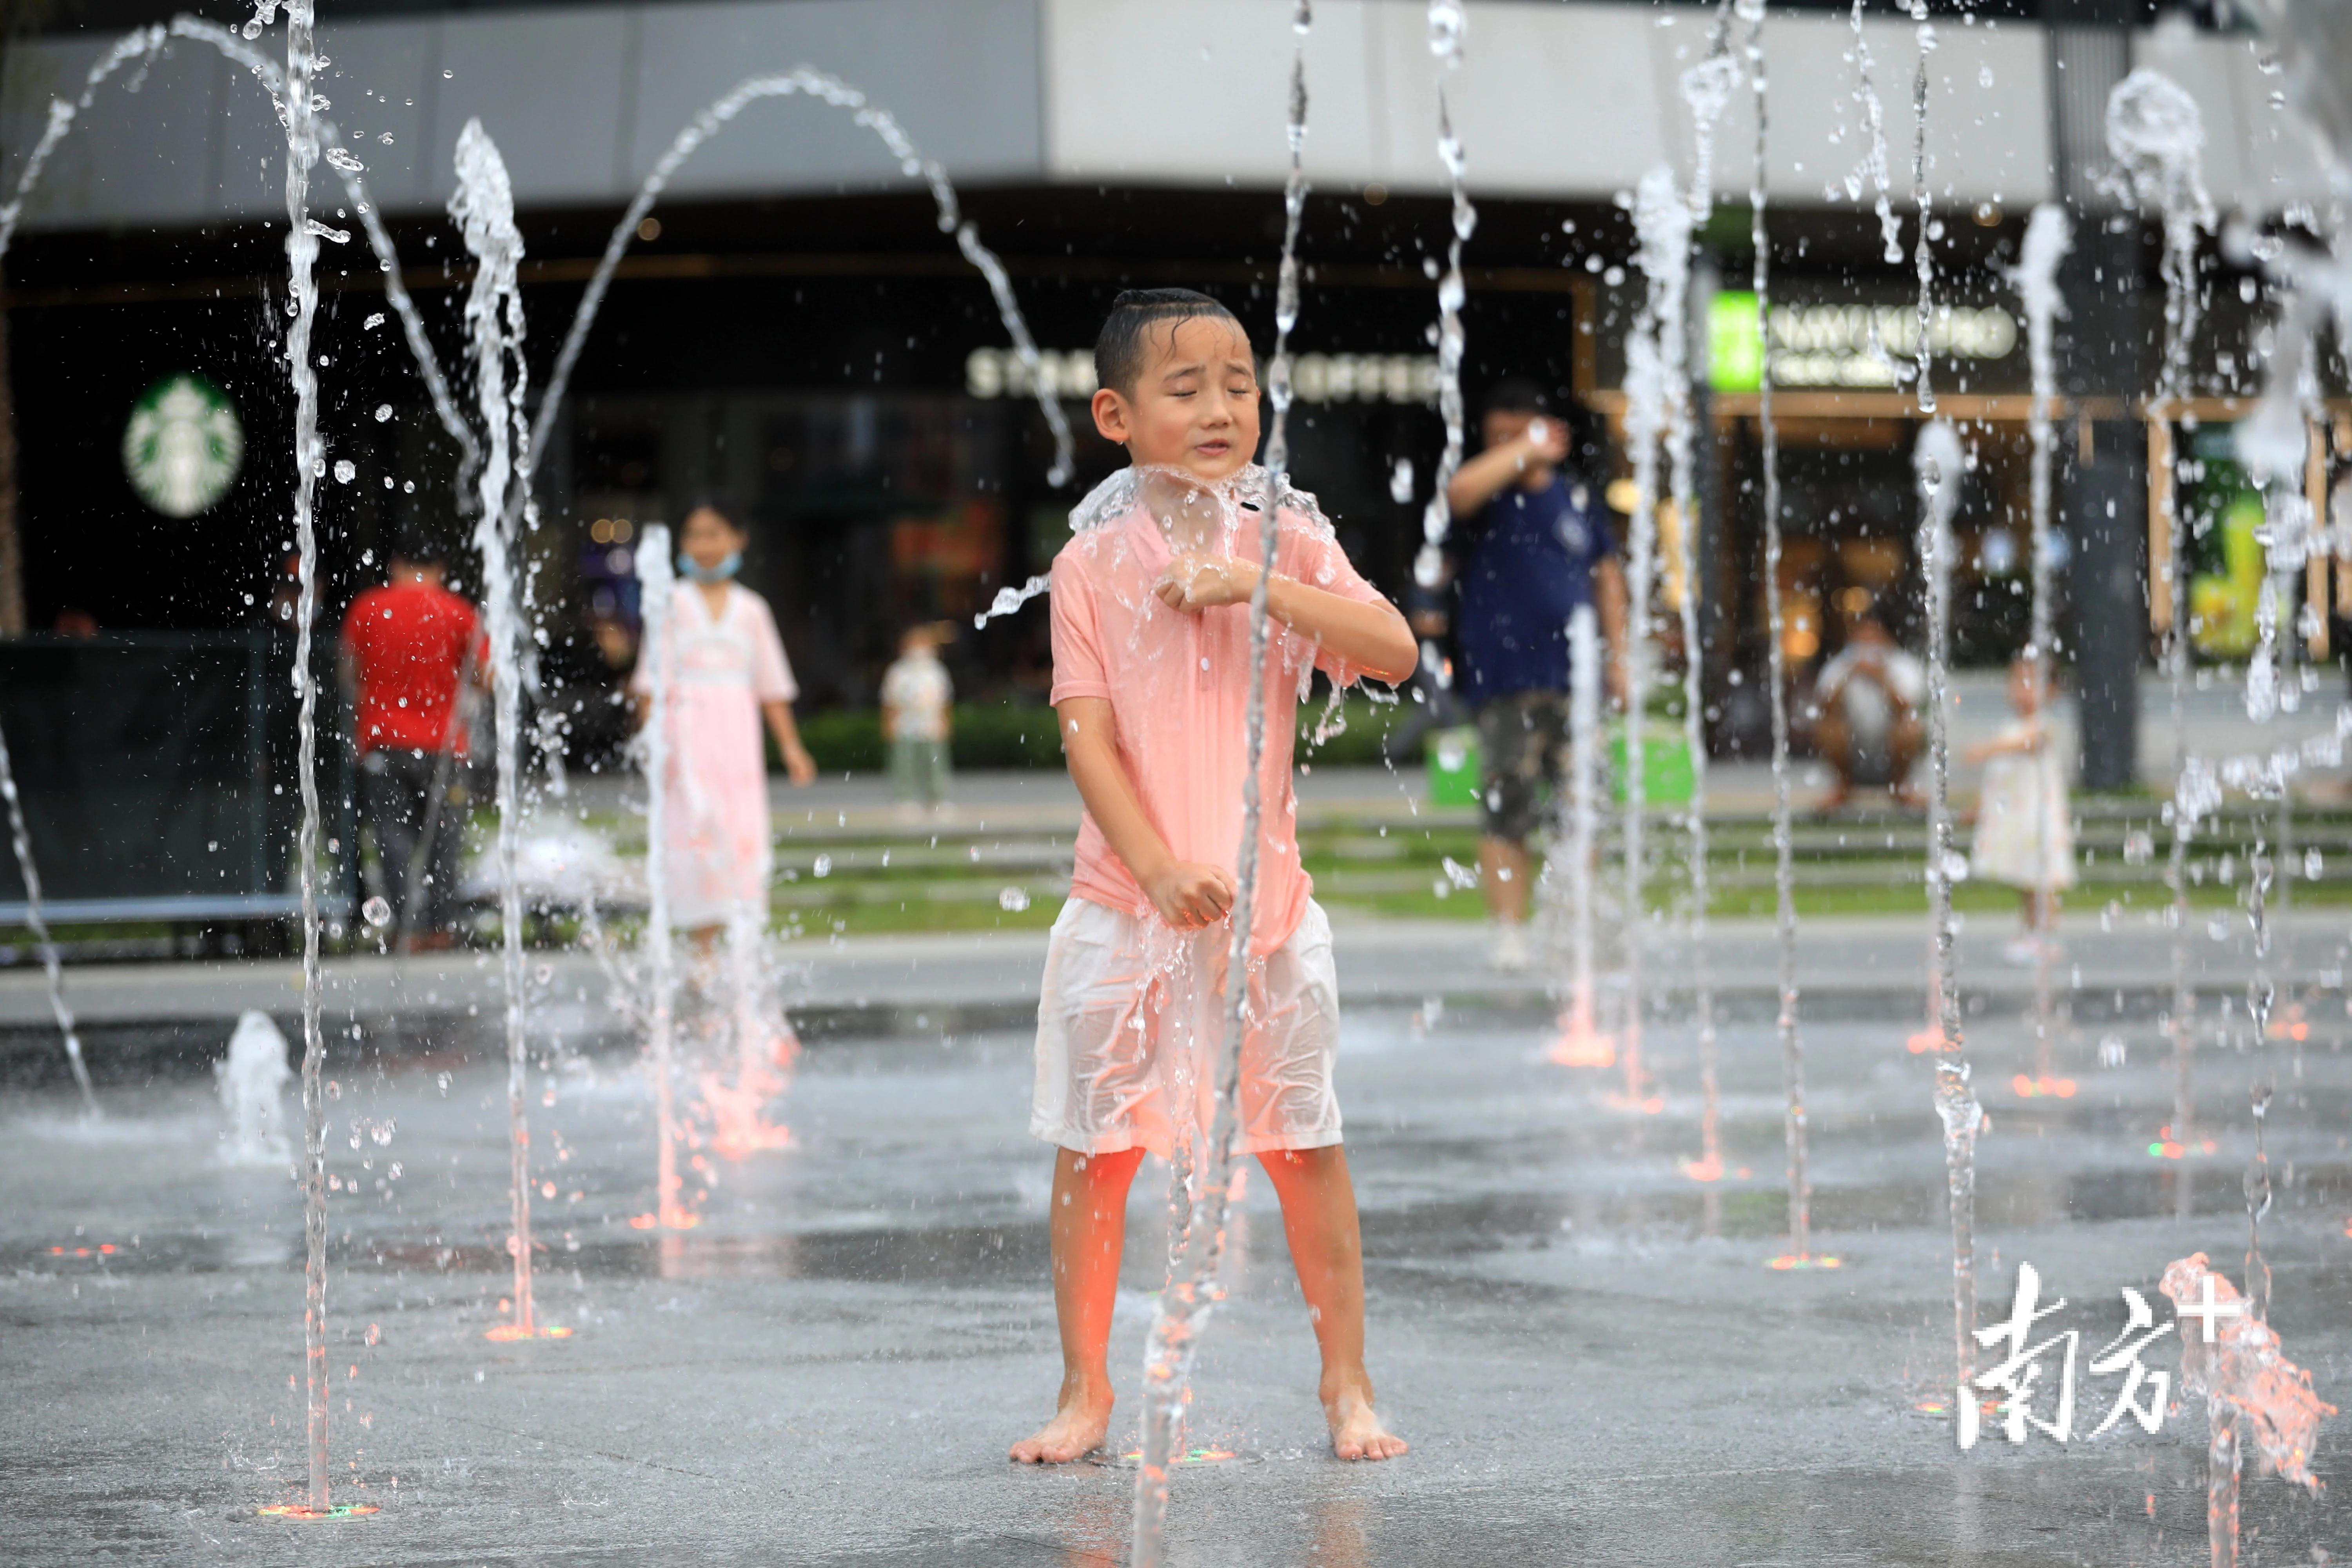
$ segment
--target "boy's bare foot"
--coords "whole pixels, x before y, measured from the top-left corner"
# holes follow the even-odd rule
[[[1409,1450],[1406,1441],[1389,1432],[1374,1410],[1369,1387],[1349,1388],[1324,1400],[1327,1418],[1335,1454],[1343,1460],[1381,1460],[1401,1457]]]
[[[1102,1445],[1108,1432],[1114,1400],[1109,1390],[1075,1390],[1066,1387],[1056,1415],[1038,1432],[1011,1447],[1011,1459],[1027,1464],[1057,1464],[1076,1461]]]

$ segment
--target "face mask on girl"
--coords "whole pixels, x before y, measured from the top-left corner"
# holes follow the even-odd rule
[[[681,552],[677,565],[680,573],[697,583],[713,584],[730,581],[739,574],[741,564],[741,552],[731,551],[714,565],[705,567],[697,563],[692,557]]]

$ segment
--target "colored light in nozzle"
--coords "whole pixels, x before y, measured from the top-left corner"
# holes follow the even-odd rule
[[[2013,1077],[2011,1084],[2013,1091],[2022,1098],[2073,1098],[2078,1086],[2070,1079],[2042,1077],[2036,1078],[2019,1073]]]
[[[568,1326],[543,1326],[532,1331],[509,1323],[498,1325],[488,1331],[484,1337],[491,1342],[507,1342],[539,1338],[555,1340],[569,1339],[575,1331]]]
[[[1236,1457],[1234,1451],[1210,1447],[1197,1447],[1189,1450],[1173,1462],[1179,1464],[1207,1464],[1230,1460]],[[1142,1452],[1139,1449],[1126,1452],[1120,1456],[1121,1461],[1140,1463]]]
[[[1571,1028],[1564,1030],[1552,1046],[1549,1054],[1551,1062],[1565,1067],[1607,1068],[1615,1065],[1616,1056],[1613,1037],[1606,1034],[1590,1033]]]
[[[1843,1267],[1843,1260],[1834,1256],[1782,1254],[1770,1259],[1768,1266],[1777,1271],[1821,1269],[1837,1269]]]
[[[379,1505],[364,1503],[336,1504],[322,1510],[304,1504],[265,1505],[257,1510],[259,1516],[309,1521],[330,1521],[372,1515],[380,1511]]]

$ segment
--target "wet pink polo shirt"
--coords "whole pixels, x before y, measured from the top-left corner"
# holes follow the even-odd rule
[[[1050,574],[1055,704],[1076,697],[1107,699],[1116,717],[1119,754],[1148,816],[1179,860],[1217,865],[1234,875],[1244,816],[1249,610],[1246,603],[1189,613],[1170,608],[1151,590],[1171,556],[1159,523],[1139,505],[1124,515],[1076,534],[1056,557]],[[1304,913],[1313,887],[1297,857],[1292,767],[1297,703],[1310,668],[1320,668],[1340,687],[1358,679],[1354,668],[1276,621],[1269,626],[1258,886],[1252,921],[1252,952],[1269,954],[1288,940]],[[1279,514],[1276,574],[1362,603],[1382,602],[1324,527],[1287,508]],[[1090,814],[1084,814],[1076,844],[1072,895],[1107,907],[1157,918],[1151,905]],[[1254,562],[1261,557],[1256,516],[1244,512],[1234,552]]]

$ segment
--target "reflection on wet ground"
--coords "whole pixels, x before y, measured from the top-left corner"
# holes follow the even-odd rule
[[[251,1516],[299,1474],[299,1218],[286,1165],[222,1166],[209,1077],[167,1051],[89,1128],[54,1089],[14,1094],[0,1150],[0,1363],[15,1417],[0,1433],[0,1556],[12,1562],[336,1563],[1110,1563],[1122,1556],[1132,1472],[1112,1462],[1038,1474],[1003,1464],[1003,1447],[1046,1412],[1057,1364],[1046,1279],[1047,1154],[1026,1139],[1028,1040],[1020,1031],[839,1033],[807,1050],[784,1111],[793,1146],[697,1168],[708,1197],[691,1231],[635,1229],[651,1205],[653,1135],[641,1073],[586,1022],[555,1040],[532,1082],[541,1312],[576,1331],[562,1343],[488,1344],[507,1276],[504,1072],[466,1026],[358,1021],[330,1069],[334,1449],[348,1492],[385,1505],[368,1523],[300,1536]],[[1267,1184],[1254,1183],[1234,1220],[1229,1286],[1204,1351],[1189,1440],[1237,1457],[1182,1471],[1173,1521],[1181,1562],[2201,1563],[2203,1415],[2183,1408],[2161,1430],[1954,1452],[1936,1403],[1950,1351],[1941,1155],[1910,1007],[1811,1026],[1815,1223],[1841,1271],[1789,1276],[1768,1269],[1783,1223],[1778,1058],[1768,1018],[1724,1030],[1725,1177],[1703,1185],[1681,1168],[1697,1152],[1695,1050],[1670,1021],[1648,1041],[1664,1102],[1654,1115],[1613,1109],[1601,1076],[1550,1067],[1535,1012],[1352,1013],[1339,1069],[1368,1258],[1374,1373],[1415,1454],[1380,1470],[1331,1462],[1312,1397],[1314,1355]],[[2034,1054],[2024,1019],[1978,1017],[1969,1042],[1992,1121],[1978,1192],[1985,1321],[2000,1315],[2019,1261],[2032,1260],[2095,1351],[2121,1321],[2118,1292],[2194,1249],[2240,1271],[2252,1052],[2203,1052],[2198,1112],[2212,1152],[2161,1158],[2172,1083],[2153,1019],[2072,1024],[2058,1054],[2074,1096],[2025,1098],[2008,1087]],[[2273,1321],[2327,1398],[2352,1361],[2352,1075],[2339,1026],[2273,1046]],[[1164,1262],[1163,1166],[1138,1181],[1114,1337],[1114,1370],[1130,1376]],[[2347,1551],[2336,1493],[2312,1502],[2267,1479],[2247,1489],[2259,1561]],[[2105,1037],[2126,1039],[2127,1068],[2100,1066]],[[2349,1481],[2329,1430],[2319,1469]]]

